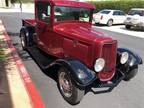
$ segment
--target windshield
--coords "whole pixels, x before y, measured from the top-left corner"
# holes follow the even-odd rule
[[[142,10],[130,10],[128,14],[129,15],[137,15],[144,16],[144,11]]]
[[[104,14],[108,14],[112,11],[104,10],[102,11],[101,11],[98,13]]]
[[[54,12],[55,16],[55,22],[69,20],[76,20],[80,21],[89,22],[90,20],[90,9],[82,8],[67,7],[59,6],[55,6],[55,14]]]

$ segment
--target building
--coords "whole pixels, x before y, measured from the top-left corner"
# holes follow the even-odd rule
[[[4,7],[5,5],[5,0],[0,0],[0,7]]]

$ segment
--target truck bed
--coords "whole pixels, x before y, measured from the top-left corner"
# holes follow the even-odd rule
[[[36,26],[36,22],[35,19],[23,19],[22,22],[23,27],[24,26],[28,26],[35,27]]]

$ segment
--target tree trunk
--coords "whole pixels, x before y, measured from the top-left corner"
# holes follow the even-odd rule
[[[5,0],[6,7],[9,7],[9,0]]]

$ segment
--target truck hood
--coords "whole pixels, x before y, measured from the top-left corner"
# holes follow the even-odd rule
[[[58,24],[54,26],[54,31],[60,34],[70,38],[73,37],[75,39],[86,41],[88,42],[88,41],[92,42],[93,41],[111,41],[113,40],[112,37],[109,36],[99,32],[99,31],[96,30],[96,28],[92,27],[91,24],[87,23],[60,23],[62,24]]]

